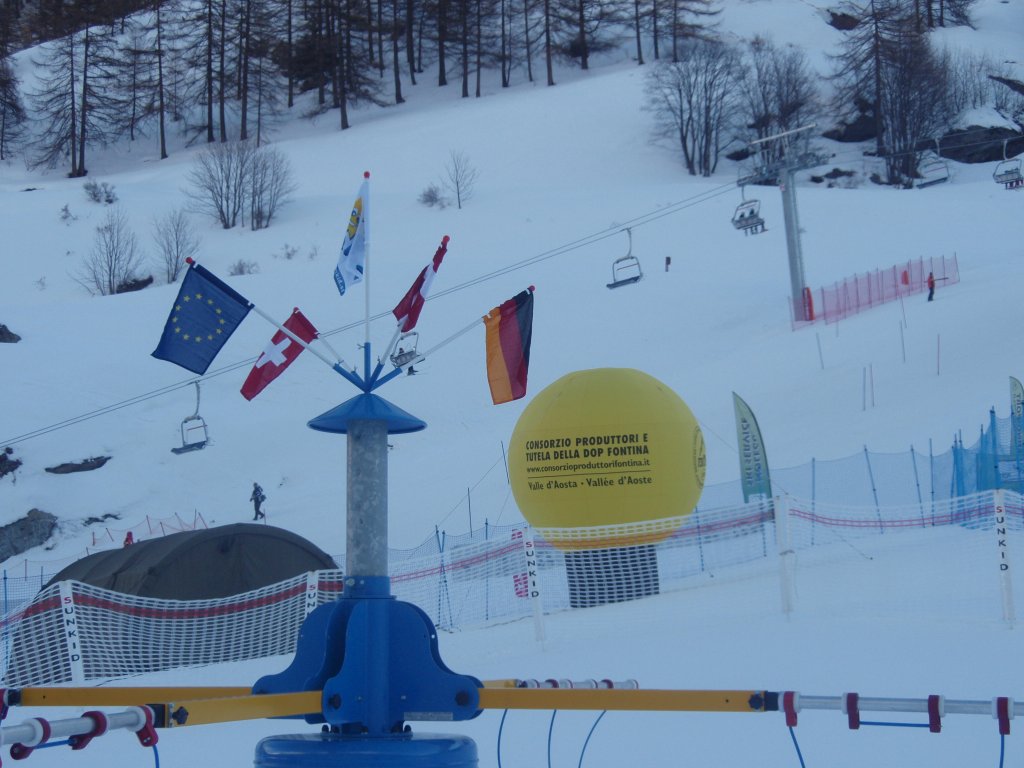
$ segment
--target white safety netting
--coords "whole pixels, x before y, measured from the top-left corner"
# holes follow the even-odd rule
[[[754,576],[777,579],[782,589],[782,610],[835,611],[867,601],[880,616],[906,616],[917,611],[922,590],[942,590],[944,614],[966,619],[1014,621],[1013,587],[1019,573],[1011,568],[1012,554],[1024,548],[1022,497],[1006,490],[900,507],[852,507],[785,497],[696,512],[678,520],[551,532],[522,526],[492,526],[460,536],[438,536],[416,549],[390,552],[391,589],[396,598],[419,606],[441,630],[482,626]],[[196,601],[159,600],[115,593],[76,582],[53,584],[3,618],[4,685],[23,686],[105,679],[184,666],[201,665],[291,653],[307,612],[343,595],[341,570],[316,572],[230,598]],[[825,566],[842,581],[842,590],[800,577],[801,568]],[[955,562],[932,555],[939,540],[957,542]],[[895,559],[906,565],[899,569],[872,567]],[[873,580],[885,578],[884,589],[867,589]]]

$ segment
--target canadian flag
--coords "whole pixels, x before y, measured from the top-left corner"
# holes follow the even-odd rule
[[[412,330],[415,326],[433,281],[445,255],[449,238],[446,234],[443,239],[432,260],[420,273],[407,293],[392,312],[399,324],[399,330],[404,333]]]
[[[275,379],[297,358],[304,348],[301,344],[297,343],[282,330],[278,330],[259,357],[240,390],[242,394],[247,400],[251,400],[262,391]],[[292,314],[284,324],[286,328],[299,338],[308,343],[313,341],[318,336],[318,331],[299,309],[295,308]]]

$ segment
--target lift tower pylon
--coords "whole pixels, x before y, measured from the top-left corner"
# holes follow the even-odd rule
[[[749,172],[741,174],[737,181],[738,186],[776,181],[782,193],[783,209],[790,271],[792,311],[794,321],[808,321],[813,319],[812,311],[807,298],[796,196],[795,173],[824,164],[830,159],[827,153],[816,152],[808,149],[809,133],[815,126],[811,124],[806,126],[752,141],[748,144],[755,159],[755,164]]]

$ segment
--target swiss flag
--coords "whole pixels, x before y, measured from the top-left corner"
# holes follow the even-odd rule
[[[393,311],[401,332],[410,332],[415,326],[433,281],[446,253],[449,237],[445,235],[432,260],[420,273],[407,293]]]
[[[297,358],[304,348],[281,330],[278,330],[258,359],[244,383],[240,391],[247,400],[251,400],[276,378]],[[284,324],[286,328],[299,338],[308,343],[313,341],[318,336],[318,331],[299,309],[295,308],[292,314]]]

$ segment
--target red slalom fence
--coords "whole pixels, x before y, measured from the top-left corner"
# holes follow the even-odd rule
[[[950,257],[942,256],[925,259],[921,257],[887,268],[848,277],[828,287],[823,287],[809,293],[807,300],[814,308],[809,320],[795,323],[796,328],[822,320],[828,325],[876,306],[926,292],[928,288],[928,274],[933,275],[939,290],[960,281],[956,254]]]

